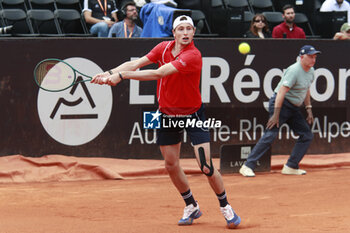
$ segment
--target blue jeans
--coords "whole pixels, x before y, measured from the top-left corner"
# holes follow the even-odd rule
[[[95,24],[90,28],[90,32],[93,34],[97,34],[98,37],[108,37],[109,29],[108,24],[104,22],[100,22]]]
[[[308,124],[303,116],[300,111],[300,108],[290,103],[288,100],[284,99],[284,101],[280,112],[279,121],[280,126],[286,122],[294,132],[299,135],[299,137],[288,160],[286,166],[297,169],[299,168],[299,163],[302,159],[306,153],[313,138],[313,135]],[[272,129],[266,129],[263,136],[262,136],[249,155],[245,164],[247,166],[254,170],[256,166],[257,162],[265,153],[268,150],[278,134],[279,130],[275,125]],[[269,102],[269,117],[273,116],[274,110],[274,106],[276,97],[275,93]]]

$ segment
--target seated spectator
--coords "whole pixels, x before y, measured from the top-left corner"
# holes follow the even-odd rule
[[[123,21],[118,22],[112,26],[109,32],[108,37],[109,37],[129,38],[134,37],[140,37],[142,32],[142,28],[136,25],[135,21],[138,19],[138,14],[136,6],[137,5],[133,2],[128,2],[123,6],[122,11],[125,17]]]
[[[303,29],[299,27],[294,23],[295,15],[294,7],[293,6],[288,4],[283,7],[283,14],[284,22],[274,27],[272,34],[273,39],[274,38],[297,38],[304,39],[306,38],[305,33]]]
[[[348,23],[350,23],[350,3],[346,1],[342,0],[327,0],[325,1],[324,1],[320,9],[320,12],[324,12],[341,11],[347,11],[348,13]]]
[[[340,31],[341,32],[336,33],[333,39],[336,40],[350,40],[350,27],[349,23],[344,23],[341,28]]]
[[[110,29],[113,24],[118,21],[117,14],[116,15],[117,10],[115,0],[84,0],[84,7],[83,11],[84,17],[86,22],[90,28],[90,33],[95,34],[99,37],[107,37]]]
[[[250,25],[250,29],[248,30],[244,36],[244,37],[249,38],[271,38],[271,33],[269,29],[267,21],[264,15],[262,14],[256,14],[253,18]]]

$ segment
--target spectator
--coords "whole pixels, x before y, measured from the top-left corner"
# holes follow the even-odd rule
[[[299,136],[291,153],[287,162],[282,169],[282,174],[291,175],[305,175],[306,171],[299,168],[299,164],[306,153],[313,138],[313,134],[308,124],[312,124],[314,120],[312,111],[310,89],[311,84],[314,80],[314,66],[317,56],[321,52],[316,50],[313,46],[306,45],[301,48],[297,62],[287,68],[282,78],[274,91],[274,93],[269,102],[269,119],[264,133],[249,155],[246,161],[240,169],[240,173],[246,177],[255,177],[254,170],[258,161],[272,145],[279,132],[279,127],[285,123]],[[307,114],[306,121],[299,107],[304,103]]]
[[[263,38],[261,39],[267,38],[271,38],[271,33],[268,26],[267,21],[264,15],[262,14],[256,14],[253,18],[250,25],[250,29],[248,30],[244,36],[244,37],[249,38]]]
[[[348,23],[350,23],[350,5],[347,1],[341,0],[327,0],[325,1],[324,1],[320,9],[320,12],[324,12],[341,11],[347,11],[348,13]]]
[[[140,17],[143,23],[143,29],[141,37],[168,37],[172,36],[172,32],[173,14],[176,8],[170,7],[163,4],[152,3],[148,3],[142,7],[140,13]]]
[[[114,24],[111,28],[109,32],[108,37],[109,37],[129,38],[134,37],[140,37],[142,32],[142,28],[136,25],[136,23],[135,23],[138,18],[138,13],[135,2],[127,2],[122,8],[122,10],[121,10],[125,17],[124,20]]]
[[[336,33],[333,39],[336,40],[350,40],[350,27],[349,23],[344,23],[341,28],[340,32]]]
[[[107,37],[110,29],[113,24],[118,21],[117,14],[116,15],[117,10],[115,0],[84,0],[84,7],[83,12],[86,23],[90,26],[90,33],[95,34],[99,37]]]
[[[283,14],[284,22],[274,27],[272,34],[273,39],[274,38],[299,38],[304,39],[306,38],[305,33],[302,28],[298,27],[294,22],[295,16],[294,6],[288,4],[283,7]]]

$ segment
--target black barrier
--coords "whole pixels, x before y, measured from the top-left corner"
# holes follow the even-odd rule
[[[39,89],[33,79],[33,69],[39,61],[48,58],[59,58],[71,62],[75,68],[88,75],[94,74],[114,67],[122,62],[142,56],[162,39],[141,39],[75,38],[67,39],[45,38],[24,39],[6,38],[0,40],[1,61],[0,92],[0,100],[2,111],[0,118],[0,155],[19,154],[31,156],[39,156],[47,154],[56,154],[126,158],[161,158],[159,150],[155,143],[156,136],[153,130],[143,130],[143,116],[145,111],[156,111],[156,82],[125,81],[116,87],[100,86],[84,83],[60,93],[48,93]],[[349,143],[350,127],[349,121],[350,75],[349,61],[350,47],[346,41],[316,40],[279,40],[267,39],[263,40],[245,39],[251,46],[251,54],[243,55],[238,52],[239,39],[196,39],[195,43],[203,55],[203,63],[201,87],[202,97],[206,107],[207,118],[214,118],[222,123],[220,127],[211,129],[212,144],[211,148],[214,157],[218,157],[220,146],[226,144],[255,144],[260,137],[268,118],[268,114],[264,107],[284,70],[295,61],[300,47],[305,44],[311,44],[321,51],[316,64],[316,79],[311,89],[313,110],[315,119],[312,129],[315,136],[308,153],[333,153],[350,151]],[[289,154],[293,145],[292,140],[297,137],[284,125],[272,149],[272,154]],[[182,157],[193,157],[192,147],[186,137],[182,152]]]

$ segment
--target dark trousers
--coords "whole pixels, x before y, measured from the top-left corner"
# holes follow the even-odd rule
[[[306,153],[313,138],[313,135],[308,124],[303,116],[300,111],[300,108],[292,104],[287,100],[285,98],[280,112],[279,121],[280,126],[286,122],[294,132],[299,135],[299,137],[287,162],[287,166],[297,169],[299,168],[299,163],[302,159]],[[253,169],[256,167],[257,162],[265,153],[268,150],[278,134],[279,129],[276,126],[271,129],[266,129],[263,136],[260,139],[249,155],[245,164],[247,166]],[[274,112],[274,106],[276,97],[276,93],[270,100],[269,103],[269,116],[271,117]]]

